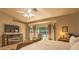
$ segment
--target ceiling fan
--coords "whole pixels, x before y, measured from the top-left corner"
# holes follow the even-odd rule
[[[23,16],[25,17],[32,18],[30,17],[35,16],[35,14],[38,10],[35,8],[24,8],[24,11],[16,11],[16,12],[24,14]]]

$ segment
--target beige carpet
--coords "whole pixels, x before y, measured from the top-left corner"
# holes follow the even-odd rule
[[[58,41],[48,40],[43,40],[39,41],[30,45],[24,47],[19,50],[69,50],[70,48],[69,43],[67,42]]]

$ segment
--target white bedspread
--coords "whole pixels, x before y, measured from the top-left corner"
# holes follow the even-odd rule
[[[43,40],[39,41],[35,43],[31,44],[20,49],[21,50],[69,50],[70,48],[70,46],[68,42],[57,41],[49,40]]]

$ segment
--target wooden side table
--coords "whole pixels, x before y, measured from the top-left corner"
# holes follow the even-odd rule
[[[69,42],[69,39],[59,39],[59,41]]]
[[[59,38],[58,41],[60,41],[69,42],[69,38]]]

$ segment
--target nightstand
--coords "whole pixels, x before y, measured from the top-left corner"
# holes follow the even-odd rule
[[[70,42],[69,41],[69,39],[58,39],[58,41]]]
[[[58,40],[59,41],[69,42],[69,38],[64,38],[60,37]]]

